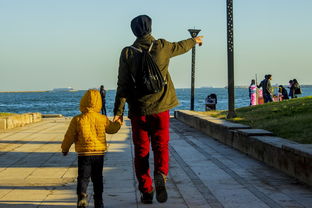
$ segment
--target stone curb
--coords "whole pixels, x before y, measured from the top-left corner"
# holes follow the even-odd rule
[[[274,136],[271,132],[260,129],[252,129],[248,126],[231,122],[224,120],[211,117],[193,111],[183,110],[174,111],[175,118],[195,128],[219,141],[253,157],[275,168],[280,170],[289,175],[307,184],[312,185],[312,144],[300,144],[289,140]]]
[[[42,118],[62,118],[65,117],[61,114],[42,114]]]
[[[0,130],[5,130],[24,126],[28,124],[37,122],[41,121],[42,117],[43,116],[39,113],[27,113],[23,114],[20,114],[8,116],[2,117],[0,117]]]

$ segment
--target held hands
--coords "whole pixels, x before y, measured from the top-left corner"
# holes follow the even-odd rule
[[[197,45],[201,46],[203,42],[202,39],[203,38],[205,37],[203,36],[198,36],[194,38],[196,42],[196,44],[199,44]]]
[[[123,116],[119,116],[115,115],[113,119],[113,122],[117,122],[120,123],[121,126],[123,123]]]

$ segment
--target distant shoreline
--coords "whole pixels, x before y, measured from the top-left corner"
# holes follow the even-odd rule
[[[44,90],[40,91],[0,91],[0,93],[27,93],[42,92],[50,92],[48,90],[42,91]]]
[[[30,93],[47,92],[53,92],[53,90],[34,90],[32,91],[0,91],[0,93]],[[194,89],[206,89],[204,88],[211,89],[217,89],[228,88],[226,87],[213,87],[207,86],[209,87],[197,87]],[[312,88],[312,85],[306,85],[304,84],[300,86],[303,88]],[[236,88],[247,88],[250,86],[241,86],[237,85],[237,86],[234,87]],[[178,89],[191,89],[189,88],[175,88]],[[117,90],[115,89],[105,89],[108,91],[113,90]],[[72,92],[79,91],[85,91],[83,90],[75,90]],[[70,92],[69,90],[68,92]]]
[[[82,90],[77,90],[61,91],[45,90],[34,90],[32,91],[0,91],[0,93],[31,93],[46,92],[73,92],[80,91]]]

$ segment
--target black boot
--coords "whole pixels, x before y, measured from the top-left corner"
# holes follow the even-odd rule
[[[100,195],[94,195],[94,208],[104,208],[103,199],[102,198],[102,194]]]
[[[88,205],[88,195],[85,193],[80,193],[82,194],[78,194],[77,208],[86,208]]]
[[[150,192],[141,193],[141,202],[144,204],[152,204],[153,202],[153,200],[154,190],[153,190]]]
[[[156,189],[156,198],[158,202],[162,203],[166,202],[168,197],[166,187],[166,182],[167,178],[164,174],[160,173],[155,173],[154,177],[154,181]]]

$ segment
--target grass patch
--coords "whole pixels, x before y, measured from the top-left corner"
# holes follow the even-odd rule
[[[228,120],[234,122],[245,124],[250,126],[253,128],[258,128],[268,130],[272,132],[277,136],[298,142],[299,143],[312,144],[312,96],[308,97],[293,99],[281,102],[277,102],[254,106],[250,106],[236,109],[237,118],[231,119],[226,119],[227,111],[221,111],[201,112],[211,116]]]

